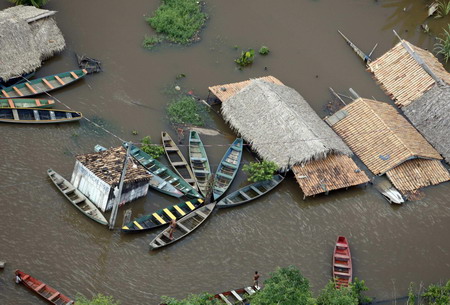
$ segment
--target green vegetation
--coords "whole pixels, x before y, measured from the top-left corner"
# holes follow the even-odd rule
[[[259,50],[259,54],[261,55],[265,55],[269,54],[270,51],[268,47],[266,46],[262,46]]]
[[[149,50],[154,48],[155,46],[161,42],[162,42],[163,39],[157,36],[151,36],[145,35],[142,45],[144,48],[149,49]]]
[[[249,176],[248,181],[255,182],[267,180],[271,179],[274,174],[278,168],[277,164],[271,161],[265,161],[265,160],[261,162],[250,162],[250,164],[245,164],[243,167],[243,171],[247,172]]]
[[[357,305],[359,304],[357,296],[356,297],[350,287],[342,287],[336,290],[334,282],[330,281],[326,286],[320,293],[317,299],[317,305],[330,305],[334,304],[339,305]]]
[[[450,23],[448,26],[448,32],[446,29],[442,29],[444,30],[443,38],[439,37],[437,37],[437,41],[434,47],[434,50],[437,51],[437,54],[442,54],[444,57],[446,64],[450,58]]]
[[[437,2],[439,3],[438,4],[436,18],[440,18],[446,16],[450,13],[450,1],[447,1],[441,0]]]
[[[189,124],[197,126],[204,126],[205,123],[202,114],[207,113],[207,107],[197,102],[193,97],[189,96],[182,96],[175,100],[170,103],[167,109],[170,121],[175,124]]]
[[[413,304],[421,305],[446,305],[450,304],[450,281],[449,279],[445,285],[439,284],[440,285],[432,284],[426,288],[424,293],[420,294],[420,288],[419,291],[419,295],[414,294],[414,284],[412,283],[410,284],[408,296],[408,300],[407,305],[415,305]]]
[[[153,145],[150,136],[145,136],[141,141],[142,146],[141,147],[142,151],[143,151],[148,154],[153,158],[155,159],[159,158],[163,153],[164,155],[164,148],[161,146],[157,145]]]
[[[156,32],[162,35],[169,41],[182,44],[187,44],[194,40],[196,35],[204,24],[206,20],[207,15],[201,11],[201,4],[196,0],[162,0],[162,4],[154,13],[153,17],[147,18],[146,21]]]
[[[25,5],[34,6],[38,8],[42,7],[44,5],[49,1],[47,0],[10,0],[10,2],[15,4],[16,5]]]
[[[114,300],[111,296],[105,296],[101,294],[98,294],[95,296],[90,300],[89,300],[85,297],[81,295],[77,296],[76,300],[76,304],[79,305],[117,305],[121,304],[119,302]]]
[[[206,293],[205,293],[197,295],[193,294],[190,295],[186,298],[182,300],[177,300],[173,298],[165,296],[162,297],[162,301],[164,304],[171,305],[219,305],[224,304],[217,299],[213,299],[213,295]]]
[[[254,59],[255,52],[253,49],[249,49],[249,50],[245,52],[243,50],[240,57],[236,59],[235,60],[235,61],[239,66],[244,67],[249,65],[253,63]]]

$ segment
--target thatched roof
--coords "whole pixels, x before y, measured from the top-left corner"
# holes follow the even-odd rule
[[[450,90],[450,86],[438,86],[436,85],[422,96],[407,106],[403,108],[404,113],[411,122],[445,159],[446,162],[450,164]]]
[[[437,159],[438,160],[443,159],[440,155],[410,123],[392,106],[386,103],[368,99],[359,98],[353,102],[326,119],[326,120],[337,134],[342,137],[353,151],[373,173],[377,175],[382,174],[404,162],[413,158]]]
[[[6,81],[12,78],[34,71],[41,66],[41,62],[56,53],[62,50],[65,46],[64,38],[61,33],[55,22],[50,16],[56,12],[38,9],[30,6],[16,6],[4,10],[0,12],[0,55],[0,78]]]
[[[367,183],[369,179],[364,171],[360,170],[353,160],[349,157],[344,155],[329,155],[326,159],[320,160],[312,161],[304,165],[296,165],[291,168],[305,196],[311,196],[329,191]]]
[[[112,148],[102,152],[85,154],[76,156],[77,160],[103,181],[112,186],[119,184],[120,179],[126,154],[126,149],[121,146],[120,147]],[[129,157],[127,170],[124,183],[130,183],[140,181],[151,180],[151,175],[140,165],[134,163],[133,158]]]
[[[407,51],[400,42],[393,48],[380,57],[369,64],[369,71],[373,73],[374,77],[381,86],[385,93],[391,97],[399,107],[405,106],[420,97],[434,86],[436,82]],[[445,83],[450,84],[450,75],[434,55],[428,51],[415,46],[408,42],[403,40],[428,67],[438,78],[442,79]]]
[[[222,113],[225,119],[252,147],[263,159],[274,162],[279,165],[281,169],[286,169],[295,164],[304,164],[310,161],[324,159],[330,154],[337,154],[352,155],[351,151],[326,123],[322,121],[300,94],[293,89],[286,86],[260,80],[251,80],[249,84],[240,91],[222,103]]]

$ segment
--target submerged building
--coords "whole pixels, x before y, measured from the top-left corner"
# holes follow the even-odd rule
[[[72,172],[71,183],[93,202],[97,207],[104,211],[111,209],[118,195],[118,187],[126,155],[126,149],[122,147],[117,147],[100,152],[81,155],[76,156],[76,161],[73,173]],[[142,166],[134,163],[130,156],[128,163],[122,191],[121,204],[132,201],[147,194],[151,176]]]
[[[243,139],[249,143],[254,151],[265,160],[272,161],[276,163],[282,171],[292,170],[305,196],[309,196],[355,185],[363,184],[369,181],[367,175],[357,167],[351,158],[352,152],[347,146],[317,114],[297,91],[284,85],[276,78],[270,76],[231,84],[214,86],[208,89],[222,102],[221,109],[224,118],[230,125]]]

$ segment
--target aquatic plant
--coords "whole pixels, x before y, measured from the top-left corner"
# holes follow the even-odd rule
[[[268,47],[266,46],[262,46],[259,50],[259,54],[261,55],[265,55],[269,54],[270,51]]]
[[[164,35],[167,40],[177,43],[186,44],[190,43],[194,38],[206,21],[207,15],[202,12],[200,3],[196,0],[163,0],[161,5],[154,13],[153,17],[147,18],[146,21],[157,33]]]
[[[164,149],[162,146],[153,144],[150,136],[147,136],[142,139],[141,140],[141,145],[142,143],[141,150],[148,154],[153,158],[155,159],[159,158],[163,153],[164,155]]]
[[[236,63],[242,67],[247,66],[253,63],[255,51],[253,49],[249,49],[249,50],[245,52],[243,50],[240,57],[236,59],[235,60]]]
[[[245,164],[243,167],[243,171],[247,172],[249,176],[248,181],[255,182],[267,180],[271,179],[274,174],[278,168],[277,164],[271,161],[268,161],[264,160],[261,162],[250,162],[250,164]]]
[[[437,13],[435,18],[441,18],[448,15],[450,12],[450,1],[447,1],[441,0],[439,1],[438,2]]]
[[[76,304],[79,305],[119,305],[120,303],[119,301],[115,301],[112,296],[106,296],[101,294],[97,294],[90,300],[85,297],[82,295],[78,295],[76,299]]]
[[[209,110],[203,105],[197,102],[193,97],[189,96],[182,96],[175,100],[170,103],[167,109],[168,114],[171,122],[177,124],[189,124],[197,126],[204,126],[205,123],[202,115]]]
[[[44,5],[49,1],[47,0],[9,0],[10,2],[15,4],[16,5],[23,5],[34,6],[38,8],[42,7]]]
[[[147,49],[152,49],[163,40],[163,39],[157,36],[150,36],[146,35],[145,34],[144,39],[142,43],[142,46]]]
[[[434,44],[434,49],[437,53],[438,54],[442,54],[444,57],[446,64],[450,58],[450,24],[448,24],[448,32],[446,29],[442,29],[444,30],[443,37],[437,37],[437,41],[435,45]]]

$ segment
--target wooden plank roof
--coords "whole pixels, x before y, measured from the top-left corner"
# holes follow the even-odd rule
[[[360,170],[355,163],[349,156],[343,155],[328,155],[326,159],[312,161],[304,165],[294,165],[292,169],[296,179],[305,195],[306,196],[311,196],[329,191],[367,183],[369,179],[364,171]]]
[[[385,173],[396,188],[403,193],[414,191],[420,188],[445,182],[450,180],[450,174],[448,171],[439,160],[412,159],[414,160],[409,160],[394,168]]]
[[[111,148],[102,152],[85,154],[76,156],[77,160],[102,180],[112,186],[119,184],[126,153],[126,149],[121,146],[119,147]],[[151,175],[141,166],[133,162],[133,158],[129,157],[127,170],[124,183],[126,183],[149,180],[151,179]]]
[[[414,59],[407,51],[400,42],[390,50],[377,59],[371,62],[368,66],[368,70],[373,73],[374,77],[386,94],[390,96],[399,107],[406,106],[421,96],[435,85],[435,81]],[[415,46],[406,41],[402,41],[411,47],[415,52],[425,63],[436,76],[442,79],[445,83],[450,84],[450,75],[434,55],[428,51]]]
[[[208,88],[211,93],[212,93],[222,102],[226,101],[229,98],[237,93],[242,89],[248,85],[249,85],[252,80],[251,78],[250,80],[249,80],[233,83],[221,85],[212,86]],[[272,76],[264,76],[266,77],[257,78],[255,79],[260,79],[269,82],[281,85],[284,85],[281,81],[276,78]]]
[[[383,174],[387,171],[410,159],[415,158],[435,159],[439,160],[443,158],[426,140],[394,107],[389,104],[368,99],[359,98],[353,102],[326,119],[329,124],[338,135],[342,137],[347,144],[353,151],[375,175]]]

